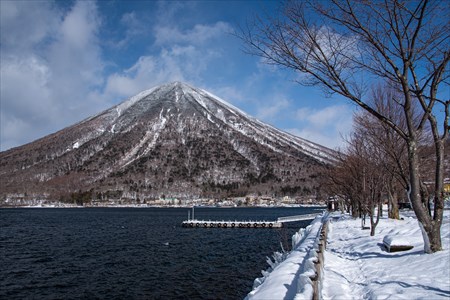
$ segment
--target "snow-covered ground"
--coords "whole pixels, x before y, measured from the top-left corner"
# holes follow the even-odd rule
[[[324,254],[324,264],[320,294],[321,299],[340,299],[344,300],[359,299],[450,299],[450,211],[446,210],[444,214],[444,219],[441,229],[442,241],[444,250],[433,254],[425,254],[423,248],[423,241],[417,220],[412,212],[402,212],[403,220],[394,220],[382,217],[377,227],[375,236],[371,237],[369,230],[361,230],[361,219],[353,219],[349,216],[333,213],[327,218],[331,220],[328,229],[327,249]],[[313,241],[318,235],[318,224],[326,219],[318,217],[306,230],[300,230],[298,236],[293,239],[293,250],[288,254],[275,254],[273,259],[283,261],[278,263],[268,262],[273,266],[267,271],[263,271],[264,277],[255,280],[254,290],[248,294],[247,299],[311,299],[310,282],[304,273],[310,273],[312,257],[314,253]],[[403,240],[415,247],[410,250],[399,252],[387,252],[383,244],[383,239],[386,235]]]
[[[411,212],[401,214],[404,220],[381,219],[377,227],[375,236],[371,237],[368,230],[361,230],[361,221],[344,216],[338,221],[332,222],[329,228],[327,251],[325,253],[325,259],[322,295],[323,299],[450,299],[450,220],[449,211],[445,211],[445,216],[441,231],[442,241],[444,250],[433,254],[425,254],[422,235],[417,221]],[[383,245],[383,239],[385,235],[397,236],[409,242],[414,248],[408,251],[388,253]]]

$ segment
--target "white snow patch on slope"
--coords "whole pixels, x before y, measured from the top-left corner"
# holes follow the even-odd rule
[[[277,152],[281,152],[279,149],[261,139],[256,138],[259,135],[267,136],[268,140],[275,144],[282,143],[297,147],[297,149],[310,155],[323,162],[336,161],[335,157],[325,148],[321,146],[294,136],[290,134],[283,132],[252,117],[219,97],[204,90],[200,90],[206,95],[223,105],[232,113],[241,118],[247,119],[251,122],[247,122],[244,124],[232,121],[232,119],[226,120],[222,111],[218,112],[215,116],[246,136],[252,138],[257,142],[265,145]],[[207,105],[203,103],[202,106],[207,108]]]
[[[204,109],[206,118],[212,123],[218,126],[217,119],[232,127],[235,130],[259,143],[263,144],[276,152],[284,152],[278,148],[279,144],[295,148],[299,151],[311,156],[320,161],[327,163],[336,161],[334,152],[322,146],[313,143],[277,129],[269,125],[265,124],[224,100],[217,96],[205,90],[192,87],[187,84],[179,82],[174,82],[159,87],[158,93],[165,93],[175,88],[175,102],[179,102],[181,98],[180,93],[192,96],[197,103]],[[235,116],[226,117],[225,110]],[[264,139],[258,138],[257,135],[264,135]]]
[[[162,109],[159,116],[159,122],[153,124],[152,128],[146,132],[144,136],[137,145],[133,147],[130,151],[125,154],[121,161],[121,167],[124,167],[143,156],[145,156],[154,146],[166,124],[168,119],[163,116],[164,109]],[[145,149],[142,153],[138,154],[140,150],[144,148],[145,145]],[[169,109],[167,113],[171,110]]]
[[[204,94],[214,99],[225,106],[226,107],[233,113],[237,115],[241,115],[251,120],[257,120],[255,119],[238,108],[234,106],[228,102],[213,94],[205,90],[201,89],[200,89]]]
[[[257,172],[257,175],[261,174],[260,173],[260,169],[258,165],[258,161],[252,156],[248,147],[241,146],[238,141],[233,139],[232,141],[231,139],[231,144],[234,150],[237,152],[249,161],[250,161],[253,166]]]
[[[121,103],[115,107],[117,114],[118,117],[125,111],[132,106],[137,102],[143,98],[144,98],[150,94],[158,88],[159,87],[155,87],[141,92],[125,101]]]

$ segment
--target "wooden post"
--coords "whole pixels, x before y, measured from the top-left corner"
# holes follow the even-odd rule
[[[315,263],[316,271],[315,275],[309,278],[312,280],[313,286],[313,295],[312,299],[315,300],[319,300],[320,298],[320,283],[322,279],[322,273],[324,261],[324,253],[326,249],[327,237],[328,229],[327,231],[328,220],[327,222],[323,224],[321,229],[320,234],[317,253],[317,262]]]

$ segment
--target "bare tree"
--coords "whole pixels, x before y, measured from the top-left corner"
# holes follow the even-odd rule
[[[371,142],[374,147],[380,147],[384,155],[384,162],[382,166],[385,172],[388,174],[386,178],[385,187],[388,199],[388,218],[399,219],[399,197],[403,198],[408,196],[405,192],[408,188],[408,167],[407,144],[391,127],[370,116],[366,113],[368,121],[370,125],[365,127],[371,128],[374,132],[370,134]],[[375,87],[373,97],[377,109],[387,115],[401,128],[406,129],[406,123],[402,113],[402,108],[394,101],[390,101],[395,98],[395,91],[386,87]]]
[[[355,218],[360,217],[362,214],[360,203],[356,188],[358,188],[353,183],[356,175],[351,165],[347,164],[347,156],[341,153],[335,165],[327,170],[324,174],[323,184],[326,188],[326,192],[334,197],[334,202],[339,200],[340,209],[348,212]]]
[[[407,166],[406,143],[388,126],[380,122],[370,114],[365,111],[360,111],[354,115],[354,132],[347,141],[348,145],[345,154],[341,156],[337,165],[329,169],[327,187],[332,194],[344,195],[343,199],[349,199],[348,204],[351,209],[353,216],[363,215],[363,211],[356,213],[355,210],[366,208],[367,212],[372,217],[376,214],[372,213],[375,206],[370,203],[381,202],[381,197],[388,199],[388,218],[399,219],[399,213],[398,198],[402,195],[406,196],[407,180]],[[402,125],[402,115],[392,102],[387,101],[395,93],[391,89],[378,86],[373,89],[374,105],[378,110],[391,117],[397,124]],[[353,187],[359,186],[368,186],[361,190],[353,191]],[[363,197],[357,197],[354,193],[360,193]],[[357,184],[364,179],[364,184]],[[382,205],[376,207],[380,209]]]
[[[361,188],[361,184],[354,184],[361,178],[360,169],[357,163],[357,160],[347,154],[341,154],[335,165],[327,170],[326,175],[326,184],[328,195],[338,196],[340,198],[345,200],[344,207],[354,218],[363,217],[367,212],[362,202]]]
[[[329,184],[329,191],[344,198],[350,200],[347,204],[351,206],[352,216],[361,218],[361,223],[362,229],[366,229],[366,217],[370,217],[370,233],[373,237],[375,233],[375,229],[378,224],[382,209],[382,192],[384,192],[383,185],[386,175],[382,167],[383,155],[381,148],[373,147],[365,134],[363,127],[356,127],[354,132],[347,141],[348,146],[342,155],[334,168],[330,168],[328,176],[331,184]]]
[[[360,113],[355,115],[354,122],[357,129],[365,138],[366,142],[380,154],[379,166],[385,172],[383,189],[384,189],[388,199],[388,218],[399,219],[399,213],[398,198],[402,195],[406,196],[406,192],[408,184],[407,151],[407,146],[405,142],[392,128],[381,122],[365,110]],[[379,85],[372,88],[371,94],[373,105],[381,114],[389,116],[400,128],[406,129],[406,124],[401,109],[396,102],[389,100],[395,98],[396,92],[388,87]]]
[[[350,138],[347,150],[349,154],[348,158],[352,158],[354,167],[358,169],[360,174],[357,179],[355,177],[353,184],[359,185],[360,187],[361,202],[370,218],[371,237],[375,234],[375,229],[378,224],[382,209],[382,200],[383,184],[385,180],[386,174],[381,167],[383,163],[384,155],[380,147],[373,147],[369,140],[364,127],[356,127],[354,132]],[[354,118],[358,118],[357,114]]]
[[[431,253],[442,249],[440,231],[442,222],[444,198],[443,182],[444,176],[444,149],[445,141],[449,134],[449,104],[448,93],[449,81],[448,63],[450,59],[449,42],[450,22],[448,1],[421,1],[398,0],[374,1],[355,0],[305,1],[286,1],[276,18],[259,18],[250,26],[238,34],[248,47],[248,52],[265,58],[268,63],[288,68],[303,74],[297,81],[301,84],[321,87],[328,93],[341,95],[353,102],[391,128],[404,140],[407,146],[408,166],[408,183],[409,198],[423,232],[425,252]],[[434,203],[434,210],[431,217],[427,212],[421,191],[418,145],[419,138],[427,125],[430,130],[435,150]],[[372,106],[366,93],[368,87],[377,81],[386,82],[402,96],[393,99],[401,108],[407,128],[400,127],[395,121]],[[420,109],[417,121],[413,109],[415,101]],[[442,118],[437,118],[437,113],[443,114]]]

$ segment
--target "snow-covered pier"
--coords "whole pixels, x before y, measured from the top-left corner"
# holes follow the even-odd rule
[[[274,221],[236,221],[238,220],[232,221],[223,221],[201,220],[192,219],[181,222],[183,227],[196,228],[280,228],[284,225],[282,222]]]
[[[311,213],[313,214],[309,214],[297,215],[293,216],[279,217],[277,220],[277,222],[283,223],[290,222],[295,222],[300,221],[311,220],[316,219],[314,218],[322,213]]]
[[[182,222],[182,227],[197,228],[279,228],[283,227],[283,223],[301,221],[309,220],[313,220],[319,213],[308,214],[298,215],[292,216],[280,217],[275,221],[264,221],[259,220],[255,221],[251,220],[239,221],[237,220],[231,221],[203,220],[199,220],[195,219],[194,214],[194,207],[192,210],[192,219],[189,212],[188,219]]]
[[[195,218],[195,207],[192,207],[192,218],[189,210],[188,213],[188,219],[182,222],[182,227],[195,228],[281,228],[283,225],[283,223],[278,221],[272,221],[250,220],[241,221],[237,220],[231,220],[227,221],[223,220],[222,221],[216,220],[199,220]]]

